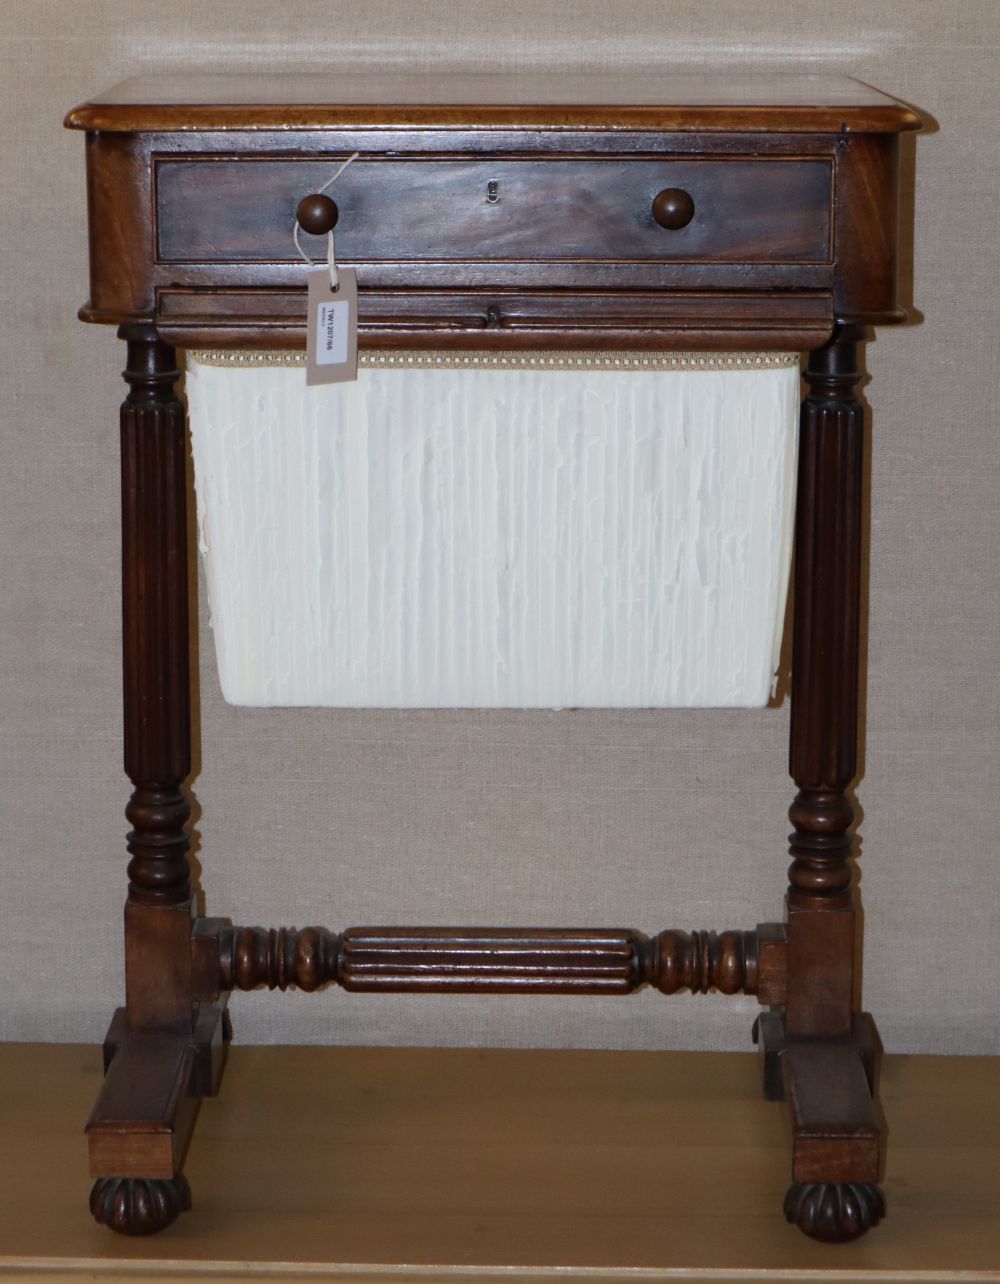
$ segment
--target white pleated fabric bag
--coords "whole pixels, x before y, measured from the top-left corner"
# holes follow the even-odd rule
[[[672,355],[614,354],[365,354],[356,383],[309,388],[297,355],[188,353],[186,386],[194,456],[200,531],[222,691],[229,703],[253,706],[483,707],[761,707],[769,699],[780,646],[790,560],[799,392],[798,360],[791,354]]]

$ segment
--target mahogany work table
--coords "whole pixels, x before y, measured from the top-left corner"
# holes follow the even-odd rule
[[[218,1091],[230,1031],[224,1005],[231,989],[340,986],[357,991],[633,993],[636,989],[756,994],[765,1096],[787,1100],[795,1138],[785,1216],[809,1235],[828,1241],[856,1238],[882,1218],[882,1140],[875,1100],[876,1033],[857,1003],[858,917],[852,879],[852,783],[857,771],[864,413],[857,392],[866,327],[903,320],[896,296],[899,134],[921,125],[912,110],[847,77],[698,75],[637,77],[299,76],[154,77],[135,80],[70,112],[66,125],[86,131],[91,289],[83,320],[116,324],[127,345],[122,450],[125,768],[133,784],[125,929],[126,1005],[114,1015],[105,1046],[106,1080],[88,1126],[95,1218],[129,1235],[160,1231],[191,1205],[182,1165],[200,1098]],[[338,258],[357,269],[361,346],[476,349],[798,350],[809,354],[800,431],[795,543],[790,769],[796,788],[785,921],[729,932],[664,930],[652,938],[627,929],[255,928],[192,915],[186,782],[191,766],[185,415],[176,391],[175,347],[304,347],[306,267],[291,244],[296,217],[308,255],[322,258],[325,232],[337,219]],[[359,157],[328,197],[317,196],[338,163],[357,151]]]

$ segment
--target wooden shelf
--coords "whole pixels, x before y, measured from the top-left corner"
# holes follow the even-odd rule
[[[6,1160],[0,1179],[0,1274],[19,1279],[264,1279],[365,1281],[504,1279],[512,1284],[621,1280],[628,1269],[641,1280],[1000,1281],[1000,1118],[995,1108],[996,1061],[986,1058],[886,1058],[880,1096],[893,1127],[885,1187],[890,1214],[876,1233],[846,1246],[817,1245],[784,1223],[778,1212],[790,1176],[784,1108],[761,1100],[759,1061],[750,1054],[233,1047],[223,1096],[204,1102],[186,1170],[195,1194],[194,1210],[150,1240],[124,1240],[93,1224],[82,1196],[89,1182],[80,1131],[100,1079],[100,1052],[87,1046],[11,1045],[0,1047],[0,1128]]]

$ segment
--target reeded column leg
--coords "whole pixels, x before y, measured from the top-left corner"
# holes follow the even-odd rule
[[[147,323],[120,327],[129,352],[124,377],[130,388],[121,410],[123,585],[124,763],[134,788],[128,806],[128,896],[125,909],[126,1008],[114,1021],[105,1048],[107,1076],[87,1129],[94,1186],[90,1209],[98,1220],[125,1234],[147,1234],[169,1225],[191,1201],[180,1167],[194,1117],[191,1089],[196,1010],[192,1001],[191,951],[192,905],[187,849],[190,808],[182,786],[190,771],[189,625],[184,410],[173,388],[178,377],[174,352]]]
[[[793,827],[788,897],[788,984],[780,1051],[783,1091],[791,1106],[795,1139],[792,1186],[785,1206],[786,1216],[810,1236],[830,1241],[856,1238],[880,1219],[884,1205],[878,1186],[879,1134],[871,1097],[871,1034],[855,1007],[856,912],[851,869],[853,807],[846,793],[857,772],[864,430],[864,411],[858,396],[860,327],[842,326],[825,347],[811,354],[806,375],[809,391],[802,405],[796,522],[790,772],[799,790],[789,812]]]
[[[128,363],[123,375],[130,388],[121,410],[123,583],[124,768],[135,787],[128,806],[129,893],[126,908],[126,973],[128,1022],[133,1029],[190,1029],[192,1018],[190,962],[191,892],[187,855],[190,806],[181,786],[190,772],[190,702],[187,539],[184,410],[173,388],[178,377],[174,349],[158,338],[151,326],[123,326],[119,334],[128,341]]]
[[[864,420],[856,389],[859,378],[857,331],[845,327],[826,347],[811,354],[806,377],[809,387],[801,415],[796,529],[790,755],[790,772],[799,790],[788,814],[793,824],[788,899],[790,976],[785,1018],[786,1036],[844,1036],[850,1033],[854,1004],[854,945],[855,915],[851,864],[853,808],[845,792],[857,771],[860,594]]]

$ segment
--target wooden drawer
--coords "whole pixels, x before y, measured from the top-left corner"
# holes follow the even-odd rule
[[[827,158],[626,158],[606,156],[490,159],[436,156],[405,158],[364,157],[349,165],[329,191],[341,211],[336,236],[338,259],[362,263],[393,261],[680,261],[825,263],[831,260],[832,163]],[[156,158],[156,255],[159,263],[297,262],[292,233],[297,202],[326,183],[341,158],[248,158],[205,156]],[[695,202],[692,221],[680,229],[661,228],[651,213],[655,196],[666,188],[682,188]],[[303,248],[316,259],[325,254],[325,239],[302,234]]]

